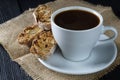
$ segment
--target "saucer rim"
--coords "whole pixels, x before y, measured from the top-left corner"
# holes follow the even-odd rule
[[[113,41],[109,43],[112,44],[114,48],[115,52],[114,50],[114,54],[113,58],[110,58],[112,59],[108,62],[110,63],[108,63],[103,67],[97,70],[92,71],[88,72],[83,72],[85,73],[81,72],[71,72],[59,69],[60,68],[53,67],[45,62],[45,61],[39,58],[38,57],[39,62],[41,62],[44,66],[53,71],[54,71],[65,74],[72,75],[82,75],[95,73],[103,70],[109,67],[115,60],[117,56],[117,47],[115,42]],[[108,36],[104,35],[106,38],[110,38]],[[54,55],[54,54],[53,53],[53,55]]]

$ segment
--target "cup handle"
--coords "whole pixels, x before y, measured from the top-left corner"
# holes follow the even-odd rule
[[[103,33],[105,33],[107,31],[112,31],[114,33],[113,36],[107,39],[101,40],[98,41],[103,42],[109,42],[113,41],[117,38],[118,34],[117,30],[113,27],[111,26],[105,26],[103,29]]]

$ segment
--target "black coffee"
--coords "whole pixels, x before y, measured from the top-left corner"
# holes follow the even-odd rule
[[[72,30],[85,30],[95,27],[99,24],[100,21],[98,17],[95,15],[89,12],[80,10],[67,10],[69,11],[65,11],[61,13],[60,13],[57,15],[56,15],[54,20],[57,25],[63,28],[69,29]]]

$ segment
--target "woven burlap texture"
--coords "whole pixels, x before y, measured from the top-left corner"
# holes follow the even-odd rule
[[[55,72],[48,69],[41,64],[33,54],[29,53],[29,49],[28,47],[24,45],[20,45],[17,41],[17,37],[20,32],[27,26],[31,25],[35,23],[33,16],[32,17],[33,10],[29,10],[27,11],[26,11],[22,14],[21,15],[6,22],[0,25],[0,42],[9,54],[12,59],[21,65],[24,70],[35,80],[97,80],[101,77],[106,74],[110,71],[114,69],[116,66],[120,64],[120,55],[119,51],[120,45],[120,41],[119,34],[116,40],[115,41],[118,47],[118,54],[116,59],[112,65],[106,69],[96,73],[85,75],[80,75],[76,76],[72,75],[68,75]],[[113,13],[111,8],[109,7],[105,7],[98,5],[97,6],[86,2],[81,0],[55,0],[57,1],[47,3],[46,5],[47,5],[54,9],[52,10],[54,11],[60,8],[68,6],[82,6],[91,8],[97,11],[102,14],[102,15],[104,19],[104,25],[110,25],[115,27],[118,31],[119,33],[120,27],[120,21]],[[109,53],[108,54],[109,56]]]

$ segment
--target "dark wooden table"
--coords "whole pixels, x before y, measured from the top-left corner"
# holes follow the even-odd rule
[[[37,7],[37,5],[45,3],[50,1],[54,1],[52,0],[0,0],[0,23],[2,23],[10,19],[19,15],[24,11],[30,8]],[[21,67],[20,65],[15,62],[11,60],[8,54],[2,46],[0,44],[0,80],[33,80],[29,75],[28,76],[26,72],[25,74],[25,72]],[[120,66],[119,66],[111,72],[106,75],[99,80],[120,80],[120,75],[119,77],[120,71]],[[96,1],[94,0],[89,0],[92,1]]]

